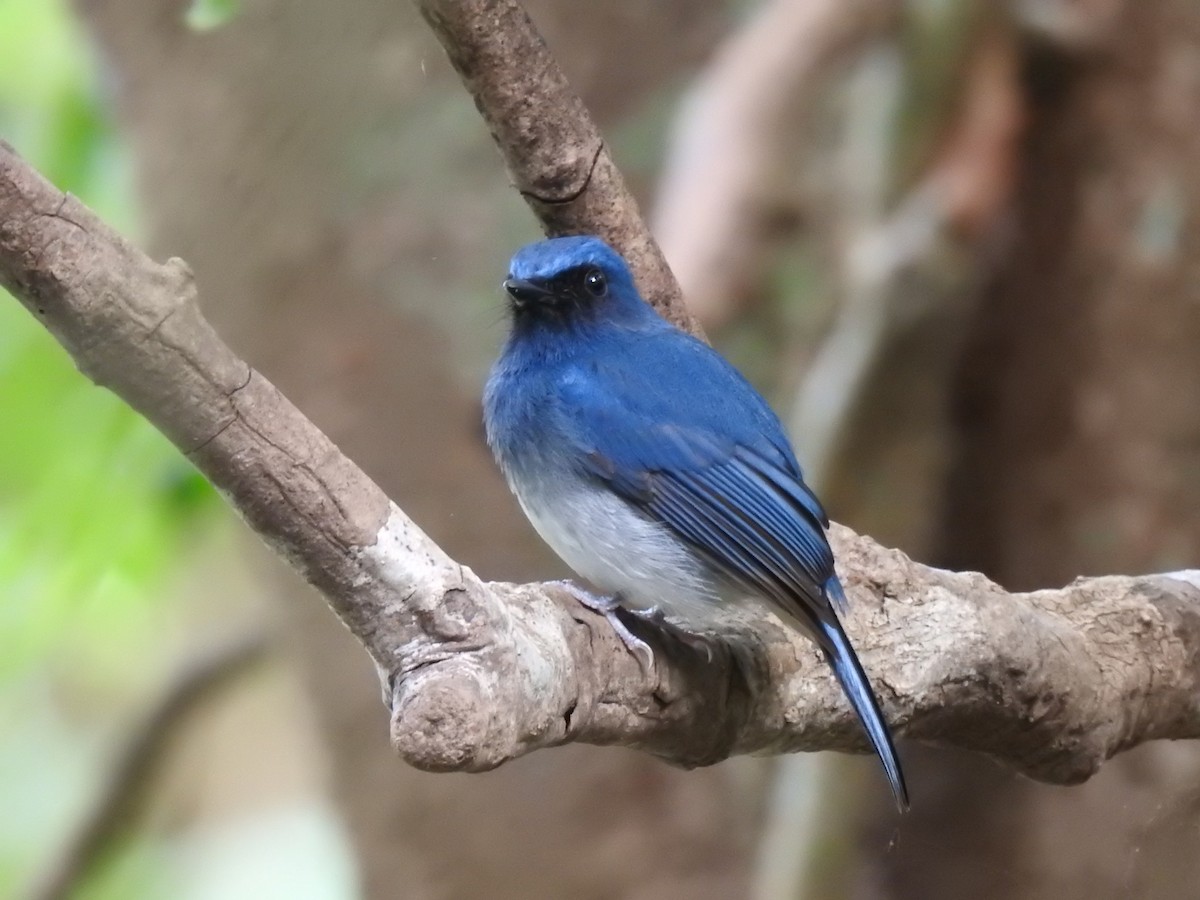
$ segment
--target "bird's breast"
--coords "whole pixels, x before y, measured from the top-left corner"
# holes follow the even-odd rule
[[[484,392],[485,422],[488,440],[509,485],[537,533],[577,574],[605,592],[620,594],[627,605],[642,608],[657,606],[684,622],[700,626],[709,621],[717,602],[716,582],[707,566],[672,530],[631,506],[601,481],[582,472],[570,416],[564,412],[557,390],[560,381],[571,372],[526,366],[511,358],[500,360]]]
[[[541,537],[575,572],[605,592],[620,594],[627,605],[639,608],[657,606],[680,619],[698,624],[707,620],[717,599],[715,584],[705,564],[667,527],[650,519],[602,485],[579,475],[544,468],[536,472],[519,473],[509,481],[525,513]]]

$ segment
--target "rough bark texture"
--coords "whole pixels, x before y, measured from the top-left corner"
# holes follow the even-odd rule
[[[713,658],[664,632],[647,634],[657,656],[651,672],[626,651],[602,618],[579,609],[562,588],[486,584],[443,552],[307,419],[221,342],[199,313],[192,282],[178,262],[157,266],[0,145],[0,281],[41,317],[89,375],[122,396],[173,440],[271,545],[323,593],[378,665],[392,709],[392,742],[409,763],[433,771],[486,770],[533,750],[572,741],[634,746],[686,767],[711,764],[735,753],[864,747],[853,717],[808,642],[764,622],[729,621],[730,641],[713,647]],[[837,527],[835,546],[854,611],[848,622],[892,722],[908,735],[986,752],[1033,777],[1064,784],[1085,780],[1111,755],[1147,740],[1200,736],[1200,574],[1082,580],[1062,590],[1010,596],[977,574],[935,571]]]

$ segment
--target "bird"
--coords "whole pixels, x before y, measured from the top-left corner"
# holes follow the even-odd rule
[[[785,623],[813,640],[829,664],[881,763],[900,811],[908,808],[907,788],[893,740],[866,675],[840,621],[848,606],[827,536],[829,517],[807,484],[782,424],[764,399],[732,365],[708,345],[671,324],[642,298],[626,260],[598,236],[577,235],[540,240],[517,250],[504,283],[511,319],[509,334],[484,386],[483,409],[487,441],[511,491],[538,534],[575,573],[606,594],[599,596],[565,582],[579,601],[604,615],[629,649],[653,662],[652,648],[629,630],[618,613],[623,610],[667,618],[692,634],[707,628],[728,604],[764,603]]]

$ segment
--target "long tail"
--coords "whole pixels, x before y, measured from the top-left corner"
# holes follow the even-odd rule
[[[821,632],[819,642],[836,677],[864,728],[871,743],[882,764],[900,812],[906,811],[909,806],[908,792],[899,760],[890,733],[860,662],[836,616],[822,616],[819,625]],[[832,594],[840,594],[841,587],[834,577],[826,588]]]

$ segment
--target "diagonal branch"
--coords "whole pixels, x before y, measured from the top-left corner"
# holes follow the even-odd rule
[[[611,156],[601,134],[523,8],[513,0],[416,0],[416,5],[444,47],[451,63],[471,94],[503,156],[514,183],[550,235],[591,233],[602,236],[630,262],[643,295],[669,320],[696,334],[700,328],[684,303],[680,289]]]
[[[178,260],[156,265],[71,196],[64,196],[0,142],[0,281],[54,334],[88,376],[121,396],[168,436],[223,493],[251,527],[318,588],[381,668],[392,710],[392,741],[406,761],[431,770],[482,770],[538,748],[574,741],[639,747],[685,767],[710,763],[740,752],[865,748],[851,714],[811,646],[766,622],[730,622],[712,658],[668,633],[646,634],[658,657],[654,673],[644,673],[601,618],[581,608],[554,585],[487,584],[443,552],[295,407],[225,345],[202,317],[188,268]],[[887,716],[905,735],[983,751],[1036,778],[1067,783],[1087,778],[1111,755],[1149,739],[1200,737],[1200,572],[1081,580],[1061,590],[1009,595],[980,575],[930,569],[840,527],[832,535],[853,608],[847,626],[879,691]]]

